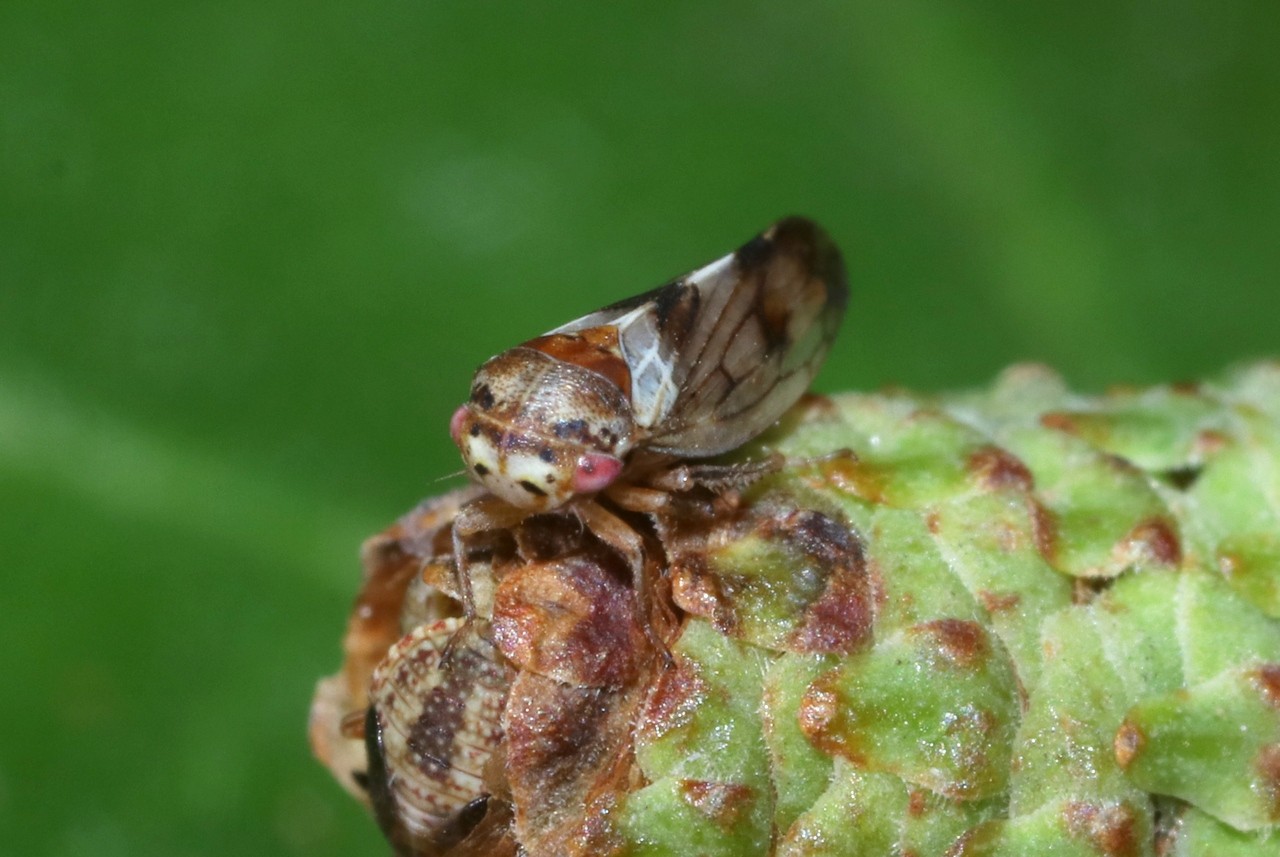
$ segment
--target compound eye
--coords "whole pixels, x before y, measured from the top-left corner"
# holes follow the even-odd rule
[[[623,462],[614,456],[598,453],[586,453],[578,458],[572,480],[573,493],[586,494],[598,492],[615,481],[623,470]]]
[[[462,405],[455,411],[450,420],[450,434],[456,444],[461,446],[463,434],[467,422],[468,414],[468,409],[466,405]]]

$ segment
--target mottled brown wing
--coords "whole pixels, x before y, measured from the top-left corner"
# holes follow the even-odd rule
[[[671,345],[674,400],[662,418],[651,426],[646,446],[656,451],[691,457],[719,454],[741,445],[769,427],[804,393],[817,373],[836,334],[848,301],[848,289],[843,259],[823,229],[805,218],[794,217],[782,220],[729,256],[672,285],[680,291],[667,296],[656,330]]]
[[[617,329],[618,343],[631,374],[631,401],[636,424],[644,431],[640,443],[651,450],[689,457],[709,456],[733,449],[765,430],[806,391],[828,351],[847,306],[848,290],[842,256],[823,230],[807,218],[791,217],[780,221],[732,253],[652,291],[608,306],[550,332],[570,334],[610,324]]]

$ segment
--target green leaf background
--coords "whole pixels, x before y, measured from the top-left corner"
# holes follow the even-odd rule
[[[1280,6],[1238,2],[981,2],[548,4],[213,2],[7,0],[0,7],[0,595],[0,833],[6,853],[29,855],[384,854],[375,827],[308,756],[304,725],[312,683],[337,665],[339,636],[357,582],[357,545],[459,467],[444,426],[482,358],[598,306],[646,289],[728,250],[780,215],[803,212],[821,221],[847,250],[854,293],[851,315],[818,386],[831,391],[900,384],[929,389],[978,385],[1014,359],[1047,360],[1081,388],[1205,375],[1241,358],[1276,352],[1280,296]]]

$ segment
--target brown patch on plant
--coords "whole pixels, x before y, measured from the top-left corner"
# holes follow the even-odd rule
[[[935,643],[935,650],[954,665],[965,668],[973,668],[990,654],[990,645],[986,633],[981,626],[972,621],[949,618],[924,622],[911,627],[910,632],[913,636],[928,637]]]
[[[1260,692],[1264,701],[1272,708],[1280,709],[1280,663],[1265,663],[1258,667],[1249,674],[1254,685]]]
[[[700,780],[681,780],[678,786],[681,798],[702,815],[724,829],[731,829],[743,812],[750,807],[755,798],[755,790],[743,784]]]
[[[1254,767],[1258,777],[1257,790],[1267,804],[1267,815],[1273,822],[1280,818],[1280,744],[1270,743],[1261,747],[1254,761]]]
[[[1053,512],[1034,497],[1029,497],[1027,501],[1032,530],[1033,539],[1037,550],[1045,561],[1056,567],[1059,533],[1057,517]]]
[[[1123,769],[1127,769],[1142,751],[1146,744],[1146,736],[1139,726],[1131,721],[1126,719],[1117,731],[1113,740],[1113,751],[1118,764]]]
[[[967,469],[978,485],[988,491],[1010,490],[1029,491],[1034,490],[1034,478],[1029,468],[1014,454],[998,446],[988,445],[981,447],[970,454],[966,462]]]
[[[998,592],[987,590],[979,590],[976,595],[987,611],[992,614],[996,614],[1016,610],[1021,601],[1022,597],[1018,592]]]
[[[708,687],[695,668],[687,659],[677,656],[674,665],[658,675],[644,704],[637,728],[638,737],[651,741],[687,723],[708,691]]]
[[[780,520],[770,520],[760,527],[763,535],[784,541],[796,548],[828,574],[822,595],[807,607],[801,625],[792,633],[789,643],[796,652],[849,653],[868,643],[871,638],[874,617],[865,552],[860,539],[845,525],[819,512],[803,510],[788,513]]]
[[[1140,844],[1135,813],[1127,804],[1080,802],[1071,801],[1064,806],[1062,815],[1066,828],[1075,836],[1087,840],[1098,853],[1107,857],[1131,857],[1140,853]]]
[[[1120,555],[1132,562],[1142,559],[1152,562],[1172,566],[1180,565],[1182,558],[1181,542],[1174,523],[1163,516],[1154,516],[1136,524],[1116,547]]]

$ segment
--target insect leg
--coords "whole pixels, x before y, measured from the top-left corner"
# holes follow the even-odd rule
[[[522,522],[529,514],[528,510],[517,508],[492,495],[481,497],[463,506],[454,520],[452,534],[453,549],[458,577],[458,583],[466,617],[491,615],[494,583],[490,577],[482,581],[474,579],[471,566],[467,558],[467,543],[470,538],[483,533],[512,528]]]
[[[639,513],[652,515],[665,513],[671,508],[672,502],[671,491],[658,488],[646,487],[628,482],[611,484],[603,493],[620,508]]]
[[[645,562],[646,555],[643,537],[630,525],[596,502],[586,501],[575,504],[574,509],[585,528],[624,558],[632,573],[633,588],[640,622],[650,643],[670,662],[671,656],[666,644],[662,641],[654,628],[650,608],[653,596]]]
[[[643,539],[635,529],[598,503],[590,501],[574,504],[574,511],[586,529],[617,552],[626,560],[634,579],[638,581],[643,578],[645,553]]]
[[[762,459],[728,464],[694,463],[679,464],[651,475],[645,480],[648,486],[662,491],[683,493],[701,487],[718,494],[730,490],[742,489],[765,477],[781,470],[787,462],[782,454],[774,452]]]
[[[765,477],[781,471],[785,467],[802,468],[844,458],[856,459],[856,455],[849,449],[841,449],[820,456],[797,458],[789,458],[778,452],[774,452],[761,459],[725,464],[703,463],[688,463],[676,465],[649,475],[644,479],[645,485],[661,491],[683,493],[698,488],[705,488],[717,494],[746,488]]]

